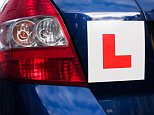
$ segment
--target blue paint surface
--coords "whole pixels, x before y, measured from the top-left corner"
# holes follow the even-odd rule
[[[74,87],[43,85],[27,84],[17,83],[1,80],[0,81],[0,91],[3,93],[0,93],[0,114],[5,115],[87,115],[105,115],[104,110],[107,114],[112,115],[152,115],[154,114],[154,94],[152,91],[154,87],[153,85],[154,81],[154,55],[151,43],[151,34],[154,33],[154,26],[151,27],[149,32],[149,23],[151,26],[151,22],[147,22],[147,20],[150,21],[154,20],[154,12],[153,14],[154,6],[154,0],[137,0],[140,6],[140,8],[134,0],[53,0],[61,14],[76,49],[85,73],[87,78],[88,65],[87,48],[87,21],[96,20],[109,20],[138,21],[145,21],[146,41],[146,50],[145,77],[146,77],[145,81],[121,82],[116,83],[98,84],[94,84],[90,85],[91,92],[88,88]],[[99,106],[97,101],[94,96],[96,96],[101,106]],[[143,10],[144,16],[142,13]],[[93,93],[92,95],[91,90]],[[101,108],[102,107],[104,111]]]
[[[145,14],[147,20],[150,21],[154,21],[154,0],[137,0],[140,6]]]
[[[99,106],[97,101],[89,89],[85,88],[73,87],[55,86],[41,85],[39,85],[35,87],[35,88],[40,99],[42,103],[45,107],[50,115],[86,115],[84,114],[91,115],[101,115],[105,114],[101,109]]]

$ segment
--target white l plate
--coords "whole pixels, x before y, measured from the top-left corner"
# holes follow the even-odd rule
[[[88,35],[88,81],[89,83],[98,82],[110,82],[121,81],[140,80],[144,80],[145,56],[145,32],[144,21],[88,21],[87,23]]]

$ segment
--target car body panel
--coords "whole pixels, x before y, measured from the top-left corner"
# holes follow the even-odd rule
[[[83,65],[86,74],[87,76],[88,67],[87,40],[87,21],[98,20],[140,20],[144,20],[144,17],[138,8],[138,7],[134,1],[132,0],[127,0],[123,1],[123,0],[118,1],[110,0],[102,0],[104,1],[96,0],[85,0],[75,1],[69,0],[65,1],[61,0],[54,0],[54,2],[57,6],[60,11],[64,21],[66,25],[70,35],[73,41],[80,58],[81,58],[81,62]]]
[[[1,80],[0,81],[0,92],[1,90],[0,99],[0,114],[3,115],[54,115],[64,115],[62,114],[69,115],[79,115],[77,114],[84,115],[86,114],[91,115],[105,115],[105,113],[101,108],[98,103],[96,99],[88,88],[65,86],[42,85],[36,84],[22,84],[9,81]]]
[[[107,114],[112,115],[132,115],[141,114],[149,114],[153,113],[153,90],[154,86],[153,84],[154,80],[152,76],[154,75],[153,69],[154,65],[153,61],[154,57],[151,38],[151,33],[149,30],[149,25],[141,8],[137,5],[136,1],[130,0],[122,0],[118,1],[112,0],[105,0],[101,1],[97,0],[80,0],[80,3],[70,0],[65,1],[59,0],[54,0],[55,3],[60,11],[65,22],[72,39],[80,57],[86,74],[88,77],[87,70],[88,72],[87,53],[87,21],[101,21],[105,20],[124,21],[145,21],[145,25],[146,39],[145,38],[146,49],[145,56],[146,54],[145,71],[145,81],[118,82],[106,83],[100,83],[90,84],[90,88],[93,93],[96,97]]]
[[[146,44],[145,53],[146,57],[145,62],[145,79],[147,80],[141,81],[121,82],[111,83],[107,83],[93,84],[89,86],[92,86],[90,87],[95,89],[95,91],[98,89],[105,91],[107,94],[106,90],[108,90],[108,92],[112,94],[112,90],[113,92],[115,91],[120,90],[119,92],[124,91],[133,87],[135,87],[134,90],[135,92],[138,91],[147,89],[147,87],[151,87],[152,83],[154,80],[152,77],[154,74],[153,70],[154,66],[153,61],[154,55],[153,50],[150,33],[149,29],[148,24],[145,19],[145,17],[142,11],[135,1],[133,0],[127,0],[123,1],[123,0],[118,1],[110,0],[105,0],[101,1],[97,0],[87,0],[83,1],[83,0],[77,2],[75,1],[69,0],[65,1],[59,0],[54,0],[54,2],[57,6],[63,18],[68,30],[71,37],[81,60],[81,64],[83,65],[85,72],[86,76],[88,76],[88,67],[87,40],[87,21],[104,21],[108,20],[117,21],[145,21],[145,35],[146,33],[145,40],[145,46]],[[118,89],[115,90],[114,86]]]
[[[153,115],[154,111],[153,112],[154,108],[154,98],[153,100],[154,93],[146,93],[142,94],[132,95],[133,94],[128,95],[115,97],[113,95],[113,98],[102,100],[100,100],[100,103],[102,107],[107,114],[108,115],[147,115],[145,114],[149,115]]]
[[[146,81],[140,82],[135,81],[131,82],[121,82],[101,84],[92,84],[88,87],[90,87],[91,91],[87,88],[77,87],[57,86],[49,85],[31,84],[19,83],[11,82],[13,81],[0,80],[0,92],[1,90],[0,99],[0,114],[5,115],[36,115],[65,114],[88,114],[88,115],[92,114],[101,115],[105,114],[101,108],[93,95],[94,94],[102,107],[107,114],[116,115],[134,115],[143,113],[144,114],[152,113],[154,105],[153,96],[153,92],[150,91],[153,89],[153,83],[154,79],[151,77],[154,75],[153,70],[154,67],[153,60],[154,59],[152,45],[150,38],[151,31],[148,30],[148,24],[145,22],[146,32]],[[127,21],[145,21],[145,16],[143,12],[134,0],[117,0],[119,1],[111,0],[54,0],[52,1],[60,13],[67,27],[69,33],[72,39],[74,45],[76,49],[85,73],[86,77],[88,76],[87,36],[87,21],[96,20],[109,20],[116,21],[120,20]],[[92,95],[91,90],[93,93]]]
[[[139,5],[143,11],[147,20],[150,21],[154,21],[154,1],[152,0],[137,0],[137,1]]]

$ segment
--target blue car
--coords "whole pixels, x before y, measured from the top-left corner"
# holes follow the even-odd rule
[[[87,115],[154,115],[154,28],[154,0],[7,0],[1,9],[0,14],[0,115]]]

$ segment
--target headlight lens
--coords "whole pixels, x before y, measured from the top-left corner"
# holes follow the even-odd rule
[[[50,16],[43,16],[45,17],[39,16],[35,16],[37,17],[26,18],[22,19],[14,20],[7,22],[3,23],[0,27],[1,27],[0,32],[0,38],[5,38],[1,36],[6,36],[5,39],[0,39],[1,45],[0,44],[1,49],[8,49],[8,47],[11,48],[32,47],[51,46],[68,46],[68,42],[63,32],[62,28],[59,23],[54,17]]]
[[[24,21],[20,21],[16,23],[15,24],[13,28],[13,40],[19,45],[27,47],[33,45],[35,42],[35,36],[33,34],[33,29],[35,25],[35,23],[31,21],[27,20],[22,20]]]
[[[53,18],[48,18],[41,20],[37,25],[36,29],[36,33],[37,37],[42,44],[49,46],[53,46],[57,45],[61,43],[60,41],[63,39],[64,39],[64,35],[61,28],[60,27],[57,21]],[[64,42],[66,42],[65,40]]]

